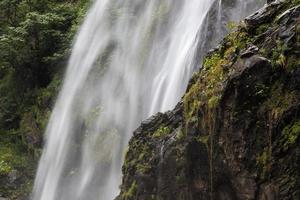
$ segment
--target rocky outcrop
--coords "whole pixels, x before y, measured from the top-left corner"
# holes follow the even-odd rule
[[[141,124],[130,141],[123,168],[123,182],[121,186],[121,192],[116,200],[194,200],[198,199],[235,200],[277,200],[300,199],[300,188],[299,165],[300,151],[299,147],[300,121],[300,8],[298,0],[290,1],[275,1],[248,18],[238,26],[236,31],[228,35],[217,49],[211,51],[205,60],[202,69],[194,75],[182,100],[173,111],[159,113]]]

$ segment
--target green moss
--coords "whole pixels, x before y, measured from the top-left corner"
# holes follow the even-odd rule
[[[126,155],[123,169],[125,172],[130,169],[130,170],[134,170],[139,174],[148,174],[152,169],[152,164],[151,162],[156,154],[155,153],[155,147],[151,146],[151,141],[156,142],[161,139],[163,139],[167,136],[172,132],[172,129],[164,124],[163,124],[157,128],[154,132],[147,133],[144,137],[148,142],[144,142],[139,139],[135,139],[131,140],[129,145],[129,149]]]
[[[16,188],[15,188],[11,190],[3,189],[2,192],[0,187],[0,193],[2,194],[6,194],[7,197],[7,194],[10,198],[10,200],[28,199],[32,191],[33,185],[33,180],[28,180],[22,184]]]
[[[300,131],[300,121],[297,121],[285,127],[282,132],[282,136],[280,140],[280,143],[283,148],[283,150],[287,150],[296,143],[299,137]]]
[[[0,175],[5,175],[9,174],[12,170],[12,167],[5,161],[1,159],[0,162]]]
[[[269,27],[270,27],[269,24],[262,24],[264,25],[260,25],[257,29],[256,27],[256,34],[259,35],[265,32],[265,30],[266,32]]]
[[[261,48],[260,51],[264,56],[270,59],[274,68],[282,68],[288,71],[293,69],[299,65],[298,53],[297,48],[299,45],[299,34],[300,36],[298,29],[300,23],[298,22],[296,25],[296,31],[295,37],[296,41],[294,44],[288,45],[282,40],[277,38],[267,39],[264,44],[263,46],[267,47],[269,48]],[[293,1],[285,1],[281,7],[278,11],[278,15],[283,13],[288,9],[298,4],[299,6],[299,2]],[[256,29],[256,32],[261,32],[259,31],[264,30],[272,25],[276,31],[280,22],[277,17],[273,22],[264,24],[260,26]]]
[[[208,135],[204,136],[199,136],[196,138],[198,142],[204,143],[204,144],[208,145],[209,140],[210,136]]]
[[[200,90],[200,86],[198,80],[196,83],[192,85],[188,92],[185,94],[183,102],[184,104],[184,116],[187,121],[191,120],[190,119],[193,115],[197,115],[197,112],[199,108],[200,104],[199,96]]]
[[[207,58],[204,60],[204,64],[203,65],[205,70],[208,70],[216,66],[220,60],[221,58],[219,54],[220,53],[214,53],[213,55],[208,58]]]
[[[227,27],[229,31],[234,31],[238,26],[238,24],[237,23],[233,21],[229,21],[227,24]]]
[[[265,178],[266,180],[268,173],[269,175],[271,163],[271,155],[269,155],[269,151],[265,150],[267,151],[264,151],[259,155],[256,157],[256,163],[259,169],[260,174],[260,178],[264,180]]]
[[[220,96],[214,96],[210,98],[208,102],[208,107],[211,109],[215,108],[218,104],[221,98]]]
[[[279,80],[275,82],[270,89],[270,98],[264,103],[268,110],[273,111],[271,112],[278,116],[287,109],[288,109],[289,106],[292,105],[298,101],[299,95],[299,94],[294,91],[292,91],[292,92],[285,89],[284,86],[283,82],[280,80]]]
[[[185,135],[183,131],[182,132],[182,128],[180,128],[176,130],[176,139],[179,141],[183,140],[185,137]]]
[[[35,172],[36,162],[33,157],[28,154],[26,150],[26,146],[21,143],[16,143],[9,138],[6,139],[2,132],[0,137],[5,140],[0,141],[0,177],[4,178],[8,178],[9,174],[16,171],[18,179],[16,180],[17,188],[14,186],[8,184],[0,185],[0,193],[5,196],[13,200],[22,199],[30,194],[32,189],[32,184]],[[11,133],[7,135],[11,136]]]
[[[299,5],[300,4],[300,0],[292,0],[292,3],[296,5]]]
[[[285,56],[281,53],[276,61],[276,63],[279,67],[280,66],[284,68],[286,66],[287,60]]]
[[[137,155],[137,160],[133,160],[135,166],[138,173],[142,174],[146,174],[147,173],[151,170],[151,165],[150,167],[149,161],[148,159],[152,157],[152,151],[150,147],[147,145],[145,144],[140,146],[142,147],[138,149],[137,153],[139,153],[138,157]]]
[[[228,47],[224,46],[219,49],[222,49],[214,53],[205,59],[203,63],[203,69],[195,76],[197,79],[189,89],[185,95],[183,99],[184,107],[184,116],[186,122],[196,122],[197,118],[198,112],[201,106],[206,105],[210,108],[216,107],[219,102],[220,98],[223,88],[223,83],[227,77],[228,72],[228,68],[233,64],[236,53],[238,47],[228,45]],[[238,34],[227,36],[227,43],[237,43],[237,45],[242,46],[242,45],[236,42],[236,37],[238,37]]]
[[[152,168],[151,169],[151,165],[149,161],[154,155],[154,150],[146,143],[144,143],[138,140],[135,140],[130,142],[129,151],[127,152],[124,164],[124,168],[123,169],[126,174],[127,170],[132,169],[136,170],[137,173],[142,174],[146,174],[150,172]]]
[[[0,150],[0,175],[6,175],[12,171],[21,169],[26,168],[26,167],[28,164],[28,159],[24,153],[21,153],[17,146],[9,144],[5,144],[1,143]]]
[[[122,199],[127,200],[133,199],[136,194],[137,190],[137,185],[136,181],[133,181],[129,189],[124,193],[123,192]]]
[[[274,68],[278,67],[285,68],[286,62],[285,52],[289,49],[287,47],[282,40],[277,40],[274,48],[272,48],[271,53],[271,61]]]
[[[154,132],[152,136],[155,138],[162,138],[170,134],[171,130],[172,129],[166,126],[162,126],[160,127]]]
[[[265,166],[267,164],[268,160],[268,153],[265,151],[263,152],[258,156],[257,157],[256,162],[257,160],[257,164],[261,166]]]
[[[295,55],[289,55],[287,59],[286,60],[286,69],[289,71],[293,70],[299,67],[300,65],[300,59],[297,59],[299,58]]]
[[[225,39],[226,42],[227,40],[227,45],[231,47],[234,47],[238,52],[246,48],[248,44],[252,43],[251,38],[247,32],[245,32],[243,26],[242,28],[242,24],[240,24],[237,31],[230,33]]]
[[[141,174],[146,174],[150,172],[152,168],[150,165],[151,164],[145,163],[140,164],[142,163],[138,163],[136,166],[137,172]]]

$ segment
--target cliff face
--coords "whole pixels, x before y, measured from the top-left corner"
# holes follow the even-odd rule
[[[173,111],[157,114],[141,124],[130,141],[123,168],[123,182],[118,200],[192,200],[205,199],[228,200],[237,199],[246,200],[250,199],[269,200],[300,199],[299,159],[300,155],[299,143],[300,123],[300,10],[300,0],[276,1],[249,17],[224,39],[220,46],[208,54],[200,71],[194,75],[182,100]]]

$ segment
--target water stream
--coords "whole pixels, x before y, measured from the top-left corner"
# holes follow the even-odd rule
[[[65,76],[64,82],[46,130],[45,138],[46,142],[39,165],[32,196],[33,200],[113,200],[119,191],[118,187],[121,180],[121,167],[126,147],[133,131],[139,124],[143,120],[157,112],[172,109],[182,96],[193,72],[199,68],[204,54],[219,41],[226,32],[226,25],[229,20],[237,21],[262,5],[261,1],[255,0],[110,0],[95,0],[84,21],[77,35]]]

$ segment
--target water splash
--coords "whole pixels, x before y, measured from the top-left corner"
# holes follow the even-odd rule
[[[252,11],[258,5],[252,0],[238,2],[222,0],[181,0],[96,0],[88,14],[78,34],[67,69],[65,80],[49,122],[46,132],[46,142],[37,173],[33,194],[33,200],[111,200],[117,195],[121,177],[121,166],[125,149],[132,132],[142,120],[159,111],[165,111],[172,108],[179,100],[185,89],[192,72],[198,68],[204,53],[218,41],[226,31],[226,21],[241,19],[245,15],[246,11],[236,14],[244,6]],[[214,7],[216,1],[218,6]]]

